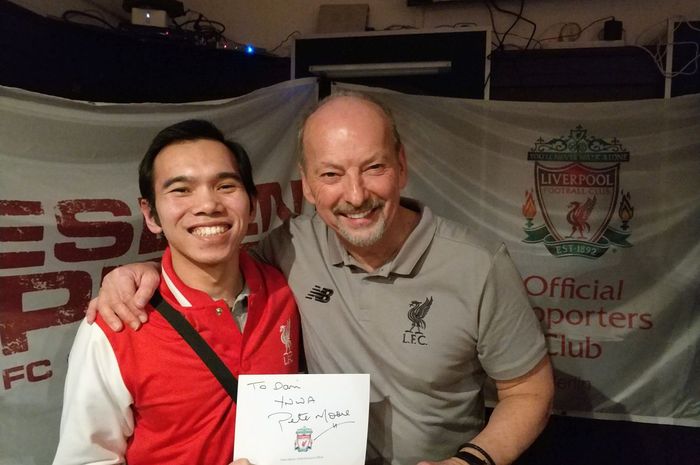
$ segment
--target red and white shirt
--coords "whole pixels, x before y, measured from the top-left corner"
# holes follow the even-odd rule
[[[92,325],[81,322],[70,356],[65,388],[60,438],[54,464],[149,464],[226,465],[232,461],[236,405],[196,353],[157,311],[149,307],[149,322],[136,332],[128,329],[115,334],[100,318]],[[163,298],[184,315],[236,377],[241,373],[260,374],[297,373],[299,357],[299,317],[293,296],[280,272],[251,258],[243,251],[240,255],[240,267],[249,290],[247,320],[243,334],[238,328],[229,308],[223,300],[213,300],[205,293],[184,285],[173,271],[169,248],[163,256],[160,290]]]

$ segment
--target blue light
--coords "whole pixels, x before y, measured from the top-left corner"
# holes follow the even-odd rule
[[[245,49],[245,53],[248,54],[254,54],[255,50],[255,48],[251,45],[246,45]]]

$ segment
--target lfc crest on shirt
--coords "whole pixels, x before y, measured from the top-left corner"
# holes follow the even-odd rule
[[[279,329],[280,333],[280,339],[284,347],[283,360],[285,365],[290,365],[294,361],[293,356],[291,334],[291,321],[289,318],[286,323],[287,324],[280,325]]]
[[[423,301],[414,300],[410,302],[407,317],[411,325],[411,327],[403,333],[403,337],[402,342],[405,344],[415,344],[425,346],[429,345],[423,331],[426,327],[425,319],[433,303],[433,299],[431,295]]]
[[[566,137],[555,138],[547,141],[540,138],[528,153],[528,160],[534,161],[534,174],[535,188],[526,191],[521,211],[526,220],[524,229],[526,236],[523,242],[534,244],[542,242],[550,253],[557,257],[578,256],[596,260],[611,247],[632,247],[627,239],[630,235],[629,224],[634,214],[630,193],[621,189],[620,182],[621,163],[629,161],[629,153],[615,137],[609,141],[588,135],[586,129],[579,126]],[[539,212],[543,224],[534,225]]]

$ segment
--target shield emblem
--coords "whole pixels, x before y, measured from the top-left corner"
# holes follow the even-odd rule
[[[580,163],[575,162],[561,167],[548,167],[539,163],[535,164],[535,182],[538,202],[549,232],[557,241],[578,241],[596,243],[604,233],[617,203],[619,168],[619,164],[602,168],[592,168]]]
[[[305,452],[311,449],[313,443],[312,434],[312,430],[306,426],[296,430],[296,436],[295,443],[294,447],[296,451],[301,452]]]

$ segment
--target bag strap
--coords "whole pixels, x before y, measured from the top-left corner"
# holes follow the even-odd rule
[[[229,395],[235,402],[237,398],[237,389],[238,383],[235,377],[218,356],[197,331],[192,326],[183,315],[163,299],[159,291],[156,291],[149,303],[161,314],[192,348],[207,366],[219,382]]]

